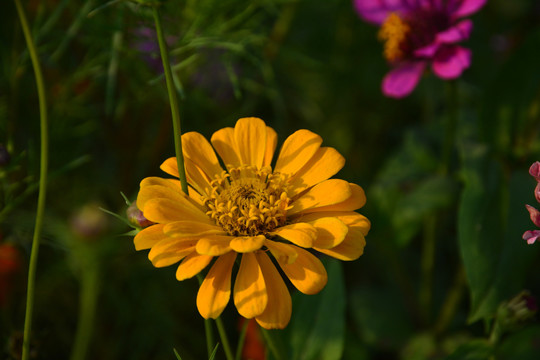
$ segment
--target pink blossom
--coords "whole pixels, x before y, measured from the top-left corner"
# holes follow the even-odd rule
[[[471,64],[471,51],[456,44],[468,39],[473,27],[473,22],[469,19],[460,19],[476,12],[485,5],[487,0],[354,0],[354,6],[361,18],[369,22],[382,26],[378,36],[385,41],[384,55],[393,68],[384,78],[382,84],[382,91],[388,97],[401,98],[410,94],[415,88],[426,68],[430,65],[433,72],[440,78],[446,80],[458,78]]]
[[[529,174],[534,177],[537,182],[534,192],[536,200],[540,203],[540,162],[537,161],[531,165],[529,170]],[[540,211],[533,207],[529,205],[525,205],[529,213],[531,221],[538,227],[540,227]],[[522,237],[529,244],[533,244],[537,240],[540,235],[540,230],[531,230],[525,232]]]

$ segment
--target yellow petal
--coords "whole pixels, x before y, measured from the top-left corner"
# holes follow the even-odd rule
[[[181,191],[174,190],[169,187],[160,185],[149,185],[141,183],[141,187],[138,194],[137,199],[137,205],[139,209],[143,210],[145,205],[147,201],[151,199],[160,198],[169,199],[175,201],[182,202],[186,201],[183,198],[184,196]]]
[[[194,246],[199,239],[198,237],[189,237],[181,237],[183,238],[175,237],[176,238],[168,237],[153,245],[148,256],[152,258],[161,253],[172,252],[178,251]]]
[[[160,169],[170,175],[178,178],[179,176],[178,167],[176,157],[171,157],[167,159],[161,164]]]
[[[276,235],[293,243],[299,246],[308,248],[312,246],[314,241],[317,237],[317,231],[312,225],[305,223],[297,223],[288,225],[275,229],[268,234],[272,235]]]
[[[228,169],[232,167],[236,167],[240,166],[240,160],[238,152],[236,149],[236,143],[234,137],[234,129],[229,127],[228,128],[224,128],[217,131],[213,134],[211,140],[212,144]]]
[[[192,246],[174,251],[168,252],[164,252],[153,254],[151,250],[148,256],[154,267],[159,267],[157,268],[169,266],[179,261],[194,251],[196,247]]]
[[[234,238],[230,236],[220,235],[211,235],[200,238],[196,247],[197,252],[202,255],[217,256],[223,255],[231,250],[230,241]]]
[[[179,221],[175,222],[169,223],[163,228],[163,232],[167,235],[171,237],[182,236],[208,235],[213,234],[225,235],[226,234],[221,227],[211,224],[192,221]]]
[[[265,282],[260,266],[254,253],[243,253],[239,270],[235,281],[234,290],[234,302],[239,314],[249,319],[261,314],[266,308],[268,299]]]
[[[186,175],[188,183],[192,185],[196,189],[198,193],[203,194],[205,193],[207,189],[211,188],[209,177],[192,159],[186,158],[185,163]],[[200,194],[198,197],[200,198]]]
[[[259,249],[263,246],[265,239],[265,235],[260,235],[256,236],[247,236],[237,237],[233,239],[230,243],[230,248],[239,253],[247,253],[255,251]]]
[[[279,261],[287,264],[291,264],[295,262],[298,254],[295,250],[296,247],[291,245],[279,242],[269,240],[265,240],[265,245],[270,251],[274,257]]]
[[[306,222],[310,222],[321,218],[328,217],[335,217],[339,219],[346,225],[351,228],[361,231],[364,236],[368,234],[371,224],[369,220],[364,216],[355,212],[351,211],[321,211],[308,214],[301,214],[300,216],[292,217],[291,221],[294,220]]]
[[[164,234],[163,230],[164,224],[156,224],[146,228],[142,230],[135,236],[134,241],[135,249],[140,250],[149,249],[160,241],[169,238]]]
[[[322,248],[330,248],[334,247],[338,245],[344,240],[346,235],[348,231],[348,227],[339,219],[335,217],[325,217],[309,222],[312,225],[317,229],[317,238],[313,243],[313,247]],[[303,218],[302,221],[306,221]]]
[[[272,161],[273,155],[274,154],[277,143],[277,134],[272,128],[267,126],[266,129],[266,149],[264,158],[263,162],[263,166],[270,166]]]
[[[330,249],[314,248],[315,250],[343,261],[350,261],[358,259],[363,253],[364,248],[366,243],[363,234],[359,231],[350,228],[348,233],[343,242],[337,246]]]
[[[292,301],[288,289],[279,273],[272,262],[264,252],[259,252],[255,253],[264,277],[267,291],[268,301],[264,312],[255,318],[258,324],[265,329],[282,329],[286,327],[290,320],[292,312]]]
[[[146,186],[157,185],[163,186],[168,188],[178,193],[182,193],[181,184],[179,180],[177,179],[173,179],[157,177],[147,177],[142,180],[140,184],[141,188]],[[175,161],[175,158],[171,158],[174,159]]]
[[[211,268],[205,279],[199,289],[197,297],[197,307],[201,315],[206,319],[212,318],[216,319],[222,313],[230,299],[231,285],[231,279],[232,267],[236,258],[236,252],[229,252],[229,253],[219,257]]]
[[[303,129],[295,132],[286,139],[280,151],[276,164],[275,171],[285,174],[294,174],[302,168],[311,158],[319,148],[322,142],[322,138],[318,135],[308,130]]]
[[[169,199],[161,198],[153,198],[146,201],[143,211],[144,216],[149,220],[158,223],[166,223],[185,220],[190,220],[212,224],[212,222],[205,213],[196,208],[190,203],[186,201],[180,202]]]
[[[237,121],[234,130],[234,136],[239,157],[242,165],[254,165],[260,168],[262,167],[266,151],[266,126],[263,120],[253,117],[248,118],[242,118]]]
[[[216,174],[220,174],[223,170],[220,165],[215,153],[212,147],[205,137],[199,133],[195,132],[188,132],[182,135],[182,146],[185,157],[192,160],[210,179]]]
[[[192,277],[196,275],[206,267],[210,263],[213,258],[212,256],[204,255],[199,255],[195,251],[182,260],[181,264],[177,267],[176,277],[178,281],[181,281]]]
[[[309,210],[309,212],[330,211],[350,211],[358,209],[364,206],[366,202],[366,197],[363,189],[358,185],[350,183],[351,196],[349,198],[342,202],[330,205]]]
[[[305,294],[315,294],[324,288],[327,282],[327,274],[322,262],[313,255],[307,251],[301,248],[296,248],[298,256],[295,262],[291,264],[282,263],[278,261],[282,269],[289,279],[298,290]]]
[[[333,148],[327,147],[323,147],[318,149],[311,159],[296,173],[290,181],[294,194],[299,193],[303,190],[330,178],[338,172],[345,165],[345,159],[338,151]]]
[[[322,182],[316,185],[303,194],[297,199],[293,201],[291,209],[286,213],[289,215],[293,215],[302,212],[313,212],[315,208],[325,207],[343,202],[351,197],[351,188],[346,181],[337,179],[331,179]]]

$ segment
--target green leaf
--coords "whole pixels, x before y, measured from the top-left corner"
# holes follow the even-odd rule
[[[356,327],[359,331],[361,339],[364,344],[373,345],[384,343],[385,349],[400,349],[414,331],[410,318],[410,314],[404,303],[402,294],[395,288],[390,287],[386,288],[382,288],[378,287],[364,287],[356,290],[351,294],[349,308]]]
[[[493,352],[493,348],[492,347],[487,340],[481,339],[476,339],[464,344],[459,347],[449,356],[444,359],[447,360],[485,360],[489,359]]]
[[[525,230],[534,226],[529,217],[524,205],[529,200],[534,200],[533,192],[535,183],[525,170],[511,174],[509,185],[509,202],[505,208],[509,209],[507,213],[506,229],[503,239],[502,247],[498,257],[497,266],[495,270],[495,275],[486,292],[478,304],[477,316],[486,316],[494,313],[501,302],[507,300],[517,294],[522,288],[526,274],[538,253],[538,247],[528,245],[521,237]]]
[[[473,322],[487,315],[486,308],[480,312],[479,310],[495,278],[495,272],[502,247],[503,221],[503,215],[500,210],[504,204],[501,191],[503,183],[502,171],[500,165],[489,157],[485,147],[470,145],[462,148],[463,166],[463,175],[465,184],[458,212],[458,240],[471,294],[471,309],[469,317],[469,321]]]
[[[212,352],[209,358],[209,360],[213,360],[215,357],[217,353],[217,351],[219,347],[219,343],[217,343]]]
[[[173,348],[174,353],[176,357],[178,360],[182,360],[176,349]]]
[[[420,230],[426,216],[439,209],[445,208],[453,203],[456,197],[457,191],[457,186],[455,182],[448,178],[440,176],[434,176],[425,179],[418,184],[414,189],[399,200],[395,207],[392,222],[394,228],[399,230],[395,235],[398,244],[403,245],[407,244]]]
[[[498,347],[496,352],[497,360],[511,360],[515,359],[524,360],[536,360],[538,357],[539,349],[538,345],[540,342],[540,325],[535,325],[528,328],[526,328],[507,337]]]
[[[333,259],[324,259],[324,263],[328,273],[328,284],[319,294],[310,296],[297,293],[293,300],[293,317],[291,324],[290,342],[292,354],[291,359],[304,360],[337,360],[342,358],[345,332],[345,291],[341,263]]]

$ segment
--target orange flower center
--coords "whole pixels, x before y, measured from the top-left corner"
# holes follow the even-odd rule
[[[407,36],[411,29],[409,25],[395,12],[389,14],[389,15],[382,25],[379,31],[378,36],[380,40],[384,41],[384,55],[387,60],[391,62],[402,59],[404,55],[404,45],[406,44]]]
[[[277,227],[284,225],[286,220],[286,212],[290,199],[287,194],[286,176],[279,173],[272,173],[270,168],[266,167],[261,169],[251,166],[243,166],[229,170],[219,175],[210,183],[212,187],[203,198],[208,211],[205,213],[209,216],[229,234],[235,236],[252,236],[266,233]]]

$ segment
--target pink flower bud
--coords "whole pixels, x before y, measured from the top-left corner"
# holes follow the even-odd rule
[[[132,224],[137,227],[144,228],[154,224],[154,223],[145,218],[142,211],[137,207],[136,201],[134,201],[128,208],[126,211],[127,217],[131,224]]]

